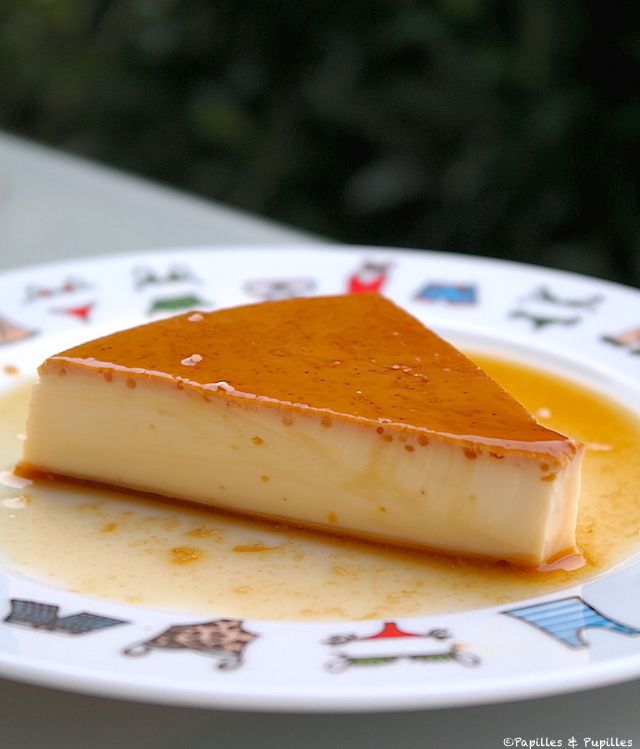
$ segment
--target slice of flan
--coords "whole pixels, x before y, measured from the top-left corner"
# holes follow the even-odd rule
[[[574,552],[582,444],[538,424],[521,405],[468,358],[402,310],[376,294],[271,301],[207,313],[191,312],[98,338],[50,357],[41,365],[31,401],[21,473],[42,472],[150,492],[240,512],[408,546],[537,566]]]

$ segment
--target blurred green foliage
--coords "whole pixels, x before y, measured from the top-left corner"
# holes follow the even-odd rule
[[[640,121],[640,38],[635,2],[600,3],[581,0],[438,0],[431,2],[365,0],[313,2],[239,0],[4,0],[0,12],[0,127],[343,241],[455,250],[530,261],[637,283],[640,275],[640,230],[637,200]]]

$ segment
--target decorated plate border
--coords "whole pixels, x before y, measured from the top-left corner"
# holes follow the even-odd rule
[[[447,706],[524,698],[612,683],[640,675],[640,562],[631,560],[598,579],[546,596],[501,607],[384,621],[295,623],[180,614],[118,604],[58,590],[29,579],[0,570],[0,675],[66,689],[146,701],[243,709],[339,711]],[[614,396],[640,411],[640,293],[622,286],[572,274],[493,260],[405,250],[303,245],[180,249],[58,262],[0,274],[0,392],[16,382],[34,344],[75,328],[84,338],[95,334],[95,328],[112,328],[194,308],[215,308],[291,296],[379,291],[431,326],[453,337],[475,341],[490,340],[493,348],[539,352],[579,380],[586,369]]]

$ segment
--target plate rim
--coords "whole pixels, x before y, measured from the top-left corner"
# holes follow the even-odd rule
[[[436,260],[477,262],[486,266],[505,266],[515,270],[543,272],[559,279],[586,281],[620,291],[640,294],[640,288],[607,279],[563,269],[549,267],[535,263],[460,252],[423,248],[395,247],[391,245],[367,245],[327,242],[297,241],[279,244],[275,242],[261,244],[255,243],[223,244],[202,244],[155,248],[149,247],[113,253],[101,253],[84,257],[80,256],[72,256],[0,269],[0,279],[7,276],[27,274],[36,269],[45,270],[56,269],[67,264],[86,264],[142,258],[149,256],[164,254],[168,255],[183,252],[210,253],[223,252],[266,252],[274,250],[291,254],[303,251],[315,251],[333,254],[359,252],[365,255],[373,254],[412,257],[425,255]]]
[[[439,699],[427,691],[389,693],[389,684],[382,684],[376,692],[357,697],[362,687],[340,688],[338,697],[327,698],[326,687],[322,698],[314,694],[301,695],[298,687],[287,697],[258,692],[247,700],[247,689],[228,692],[216,690],[217,683],[209,682],[213,692],[205,690],[171,692],[164,685],[141,694],[143,686],[149,688],[146,678],[123,679],[103,678],[104,672],[81,674],[69,666],[66,677],[58,665],[47,668],[9,657],[0,650],[0,674],[7,678],[50,687],[123,699],[161,703],[244,710],[268,710],[276,712],[359,712],[372,709],[409,710],[448,707],[527,699],[566,692],[586,690],[632,679],[640,675],[640,652],[570,667],[560,673],[546,671],[537,676],[529,675],[523,684],[512,676],[496,677],[464,682],[463,687],[445,690]],[[4,279],[78,266],[87,267],[104,262],[117,264],[189,252],[203,255],[224,252],[294,253],[309,252],[338,255],[351,258],[383,256],[391,260],[409,257],[464,264],[469,262],[488,268],[507,268],[520,273],[532,271],[553,279],[586,282],[594,287],[640,298],[640,290],[615,282],[568,271],[521,262],[460,253],[403,248],[311,242],[223,245],[201,245],[139,250],[83,257],[65,258],[0,270],[0,284]],[[350,622],[342,621],[320,623],[345,628]],[[494,605],[459,613],[498,610]],[[536,600],[563,593],[562,589],[554,593],[521,601]],[[97,600],[108,606],[112,602],[81,595],[82,600]],[[421,615],[402,619],[425,619],[435,615]],[[306,622],[278,622],[304,627]],[[148,607],[132,607],[139,611],[154,611]],[[358,620],[372,625],[379,620]],[[175,618],[183,618],[184,612],[174,613]],[[241,690],[244,700],[239,704]],[[18,346],[29,345],[28,340]]]

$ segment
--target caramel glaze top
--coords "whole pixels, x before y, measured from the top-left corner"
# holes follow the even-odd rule
[[[490,444],[568,459],[578,450],[576,442],[537,423],[527,410],[469,359],[401,309],[376,293],[345,296],[300,298],[249,305],[210,312],[187,313],[135,327],[70,348],[47,361],[93,367],[125,369],[128,377],[149,378],[161,373],[186,380],[193,386],[222,382],[232,386],[215,392],[223,397],[245,394],[261,396],[286,407],[322,409],[338,415],[404,427]]]

